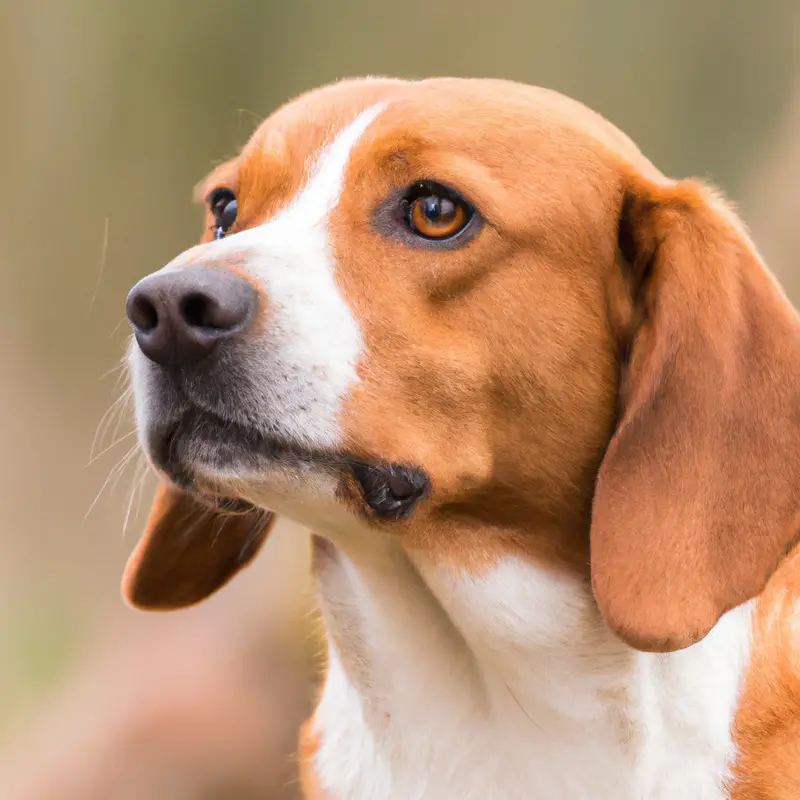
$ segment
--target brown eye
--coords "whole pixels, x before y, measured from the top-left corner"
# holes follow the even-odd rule
[[[411,231],[426,239],[441,240],[452,238],[464,230],[472,219],[473,213],[472,209],[466,201],[454,192],[436,184],[426,182],[415,185],[405,198],[406,208],[406,220]]]
[[[214,229],[215,239],[221,239],[230,229],[236,220],[238,209],[236,197],[230,189],[224,188],[218,188],[212,192],[208,199],[210,209],[215,218]]]

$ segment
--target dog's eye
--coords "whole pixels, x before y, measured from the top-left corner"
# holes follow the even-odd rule
[[[474,213],[469,203],[452,190],[431,182],[421,182],[413,186],[404,197],[406,223],[412,232],[426,239],[437,240],[451,239],[463,231],[469,225]]]
[[[211,193],[208,200],[209,206],[215,220],[214,227],[214,235],[215,239],[221,239],[230,229],[236,220],[238,210],[236,197],[230,189],[224,188],[218,188]]]

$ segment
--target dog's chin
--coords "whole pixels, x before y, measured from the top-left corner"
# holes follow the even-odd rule
[[[344,509],[376,520],[394,520],[409,516],[428,491],[428,477],[419,468],[357,457],[350,453],[310,449],[299,443],[222,419],[207,411],[192,409],[171,420],[149,428],[145,436],[147,452],[155,468],[176,485],[207,503],[228,512],[245,512],[257,506],[286,515],[305,525],[317,525],[335,510]]]

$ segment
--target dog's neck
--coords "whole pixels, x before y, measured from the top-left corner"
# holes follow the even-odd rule
[[[322,699],[310,728],[319,745],[310,765],[322,789],[335,798],[485,798],[489,797],[626,798],[723,797],[728,764],[733,755],[731,726],[742,676],[749,657],[750,607],[728,613],[704,641],[686,650],[667,655],[643,654],[628,648],[606,628],[592,600],[589,582],[510,557],[478,577],[405,551],[395,540],[362,531],[335,537],[336,547],[320,541],[315,548],[315,564],[329,639],[329,668]]]

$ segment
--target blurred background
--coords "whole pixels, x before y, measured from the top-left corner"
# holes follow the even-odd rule
[[[138,468],[129,416],[122,403],[104,417],[122,392],[117,366],[125,348],[124,299],[135,280],[160,267],[199,236],[202,211],[190,203],[193,186],[213,165],[234,154],[263,116],[297,93],[337,78],[361,74],[498,76],[548,86],[582,99],[623,128],[664,171],[675,176],[698,175],[716,182],[737,202],[764,255],[795,301],[800,299],[800,223],[800,8],[786,0],[619,0],[378,2],[365,0],[226,0],[222,2],[167,0],[0,0],[0,456],[0,796],[5,800],[160,800],[241,800],[297,796],[291,756],[299,723],[308,710],[320,648],[306,578],[307,534],[284,525],[252,568],[207,604],[180,614],[153,617],[126,609],[118,591],[123,565],[144,523],[152,482]]]

